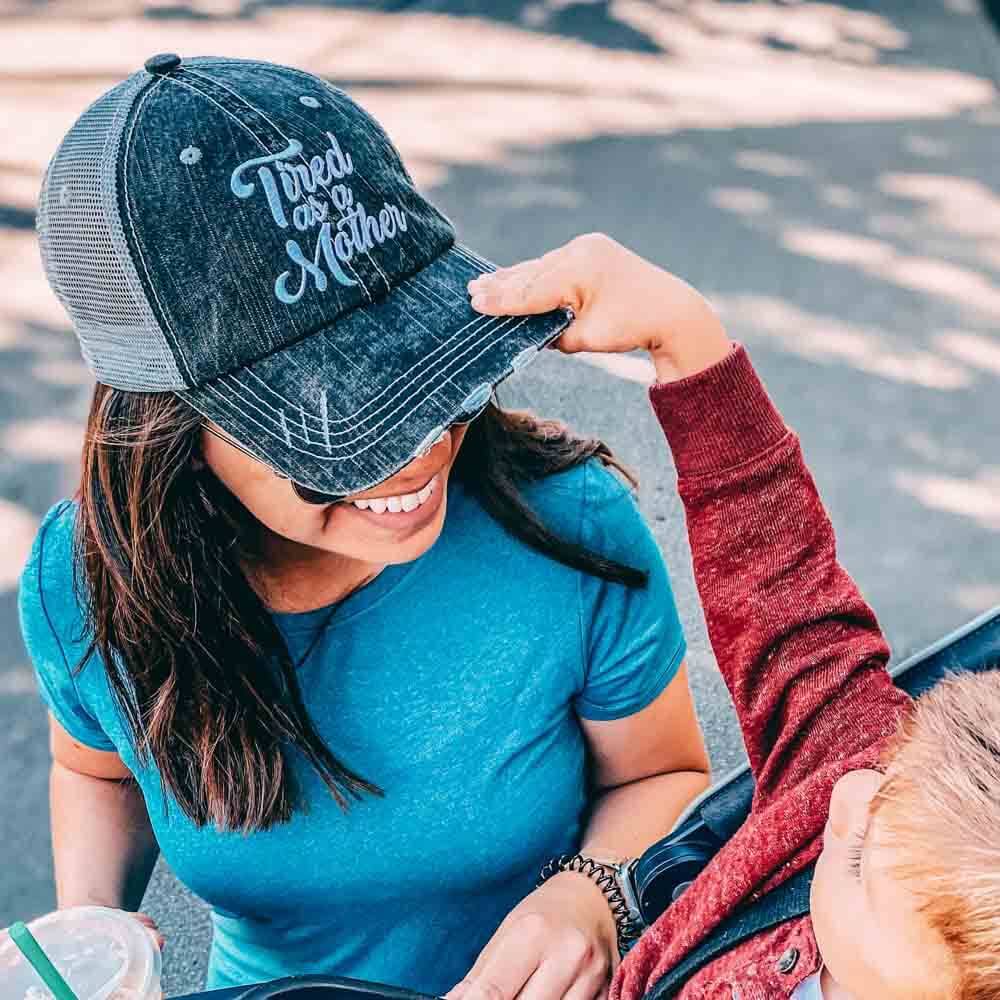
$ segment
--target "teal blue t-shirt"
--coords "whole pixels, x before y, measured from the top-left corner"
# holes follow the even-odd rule
[[[328,973],[397,984],[440,996],[463,977],[507,913],[532,889],[540,866],[553,855],[579,847],[588,805],[586,748],[579,719],[610,720],[635,714],[662,693],[681,665],[685,644],[662,554],[626,488],[595,460],[527,486],[525,495],[544,521],[559,533],[649,572],[649,587],[632,590],[568,568],[512,539],[453,478],[443,532],[432,548],[414,562],[388,566],[369,584],[344,599],[300,672],[302,692],[317,729],[338,759],[385,790],[385,799],[367,797],[343,813],[314,773],[303,764],[297,772],[309,808],[275,829],[246,835],[197,828],[171,802],[164,808],[158,773],[138,764],[98,658],[74,675],[86,643],[72,581],[73,504],[65,501],[48,512],[22,579],[20,602],[23,633],[45,701],[60,724],[82,744],[119,753],[140,784],[160,847],[176,876],[211,905],[214,928],[208,987],[258,982],[298,973]],[[295,659],[304,653],[329,611],[274,615]]]

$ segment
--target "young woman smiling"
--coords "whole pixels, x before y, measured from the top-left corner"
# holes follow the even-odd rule
[[[683,667],[684,642],[662,557],[629,492],[609,466],[634,483],[604,444],[527,413],[506,412],[491,402],[493,387],[566,330],[571,314],[559,307],[533,317],[488,317],[471,307],[466,283],[492,267],[459,243],[449,222],[419,195],[381,127],[342,92],[301,71],[269,64],[162,54],[96,102],[67,134],[47,172],[38,215],[44,263],[98,381],[88,421],[79,494],[46,516],[21,585],[22,630],[51,714],[53,835],[58,903],[137,908],[158,850],[181,880],[211,904],[214,930],[208,985],[220,987],[318,971],[398,983],[440,995],[475,970],[529,984],[525,995],[589,1000],[605,991],[623,931],[598,883],[587,871],[565,870],[535,887],[549,859],[579,850],[598,866],[635,855],[661,836],[706,781],[707,762]],[[353,226],[342,207],[364,204],[368,220],[405,216],[406,226]],[[334,142],[342,156],[339,178],[307,166]],[[284,211],[280,191],[310,211]]]

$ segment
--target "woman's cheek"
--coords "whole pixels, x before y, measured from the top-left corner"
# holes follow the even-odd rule
[[[287,482],[275,480],[267,488],[251,489],[244,488],[238,498],[252,515],[267,529],[276,535],[293,541],[306,543],[322,534],[325,508],[318,506],[311,506],[297,500]],[[286,488],[289,497],[276,496],[275,486]]]

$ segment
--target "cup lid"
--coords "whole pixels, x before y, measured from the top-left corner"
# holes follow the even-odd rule
[[[57,911],[43,916],[28,924],[29,929],[58,970],[80,1000],[155,1000],[160,994],[161,956],[152,935],[146,927],[123,911],[104,907],[84,906]],[[5,931],[0,934],[0,995],[11,1000],[51,1000],[51,994]]]

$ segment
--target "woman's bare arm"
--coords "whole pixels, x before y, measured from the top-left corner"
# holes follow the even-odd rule
[[[594,763],[594,781],[599,793],[583,838],[583,853],[612,854],[622,858],[636,856],[667,833],[683,810],[709,784],[709,762],[690,692],[685,664],[660,696],[646,708],[626,718],[604,721],[581,721]]]
[[[53,761],[50,776],[51,827],[58,906],[99,905],[137,911],[159,852],[141,791],[118,754],[91,749],[72,738],[50,715],[50,743]]]

